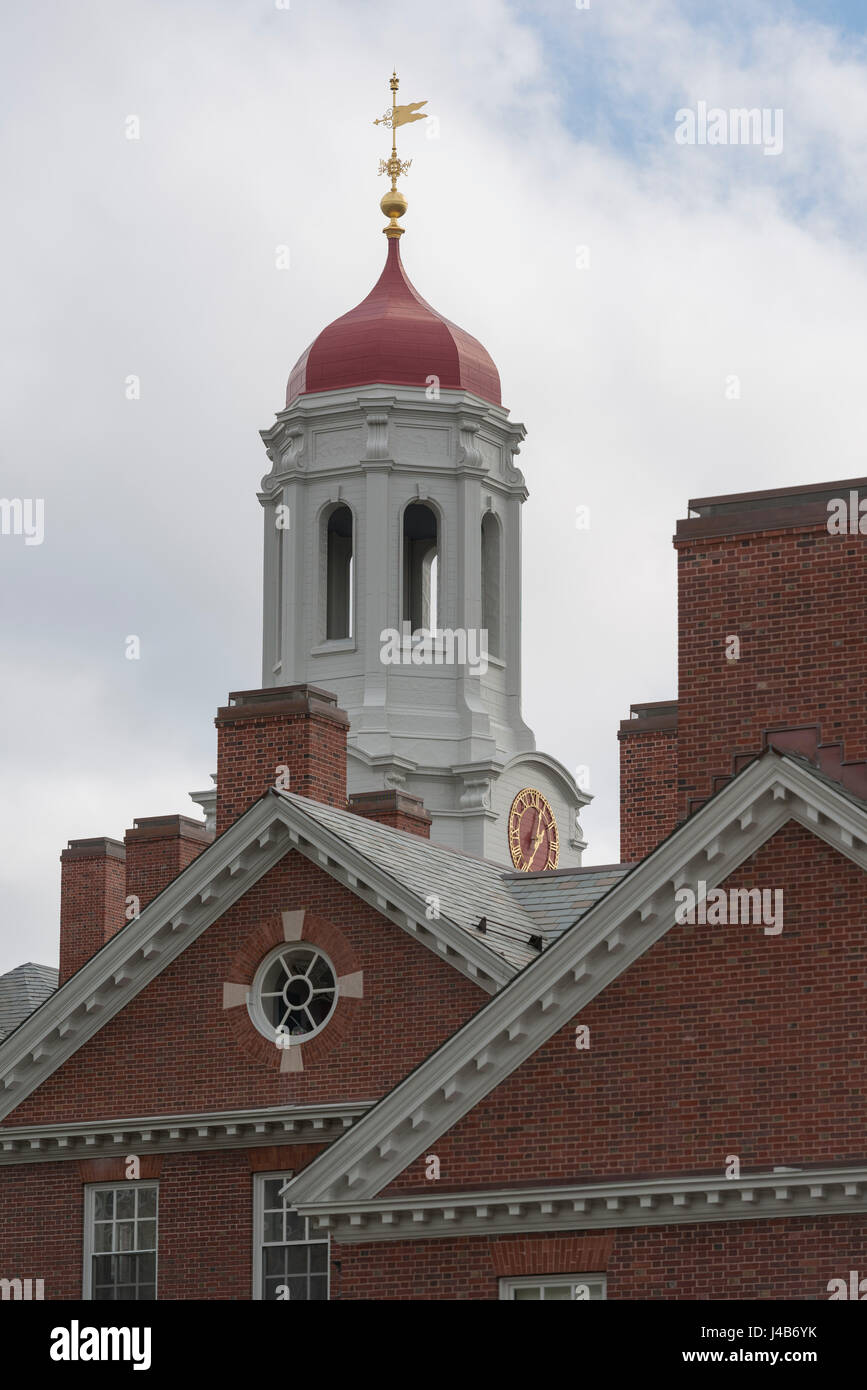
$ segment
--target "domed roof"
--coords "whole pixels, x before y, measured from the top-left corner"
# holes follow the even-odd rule
[[[438,313],[422,299],[405,274],[400,255],[398,237],[389,238],[386,264],[376,285],[359,305],[333,322],[318,335],[297,362],[290,376],[285,400],[288,408],[300,395],[377,383],[426,387],[430,376],[438,376],[440,389],[466,390],[493,404],[501,405],[499,372],[486,350],[477,340]]]

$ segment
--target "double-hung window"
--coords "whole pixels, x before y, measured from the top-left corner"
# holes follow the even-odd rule
[[[317,1229],[310,1218],[302,1217],[290,1207],[280,1193],[291,1173],[254,1175],[254,1299],[273,1301],[327,1300],[329,1296],[329,1238]]]
[[[98,1301],[132,1301],[156,1299],[157,1271],[157,1223],[158,1187],[156,1183],[136,1182],[125,1184],[87,1186],[85,1190],[85,1246],[84,1299]]]

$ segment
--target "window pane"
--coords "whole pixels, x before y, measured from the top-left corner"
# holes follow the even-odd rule
[[[288,1275],[306,1275],[308,1267],[307,1245],[302,1244],[285,1247],[285,1255],[286,1259],[285,1268]]]
[[[111,1222],[103,1222],[95,1225],[94,1230],[94,1252],[112,1251],[112,1236],[113,1228]]]
[[[309,1280],[310,1292],[309,1296],[311,1300],[327,1300],[327,1276],[314,1276]]]
[[[118,1223],[115,1228],[116,1234],[116,1243],[115,1248],[119,1250],[131,1250],[135,1248],[134,1243],[134,1222],[129,1221]]]
[[[97,1191],[95,1194],[95,1220],[111,1219],[113,1215],[114,1205],[114,1191]]]
[[[328,1264],[328,1247],[326,1243],[317,1243],[310,1245],[309,1249],[310,1253],[310,1270],[312,1274],[327,1272]]]
[[[541,1296],[541,1290],[537,1287],[518,1287],[513,1290],[513,1296],[515,1300],[539,1300]]]
[[[543,1297],[545,1301],[554,1300],[570,1300],[572,1297],[572,1290],[573,1286],[565,1284],[560,1285],[555,1285],[545,1286],[543,1290]]]
[[[283,1215],[281,1210],[276,1212],[266,1212],[264,1218],[264,1241],[267,1243],[282,1242],[283,1238]]]
[[[139,1217],[152,1218],[156,1216],[156,1187],[137,1188],[138,1206],[138,1213]]]
[[[150,1250],[155,1248],[156,1236],[156,1222],[153,1220],[143,1220],[138,1222],[137,1227],[136,1248],[140,1250]]]
[[[124,1219],[133,1218],[135,1211],[135,1189],[120,1189],[116,1191],[116,1210],[115,1214],[117,1219]]]
[[[280,1196],[280,1190],[284,1185],[284,1181],[281,1177],[276,1179],[267,1179],[264,1185],[265,1197],[265,1209],[268,1210],[278,1208],[282,1209],[283,1200]]]
[[[138,1279],[140,1283],[154,1283],[156,1275],[156,1254],[144,1254],[137,1257]]]
[[[303,1240],[306,1238],[305,1219],[296,1212],[287,1209],[286,1214],[286,1240],[290,1241]]]
[[[278,1276],[282,1279],[284,1272],[285,1246],[266,1247],[263,1252],[263,1270],[266,1278]]]

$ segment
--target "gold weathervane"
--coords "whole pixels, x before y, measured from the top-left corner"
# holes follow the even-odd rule
[[[395,131],[398,126],[426,118],[427,114],[418,109],[427,104],[426,100],[397,106],[398,79],[394,71],[389,83],[392,94],[392,109],[373,123],[382,124],[392,130],[392,151],[389,160],[380,160],[379,175],[386,174],[391,177],[391,189],[383,197],[380,204],[382,212],[390,218],[389,224],[382,229],[388,238],[397,238],[403,234],[404,228],[398,225],[397,218],[404,215],[408,206],[406,198],[397,187],[397,178],[407,173],[411,166],[412,160],[401,161],[397,156]]]

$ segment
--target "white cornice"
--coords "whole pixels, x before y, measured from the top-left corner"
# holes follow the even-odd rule
[[[0,1121],[116,1014],[293,848],[297,850],[431,951],[490,993],[515,976],[516,968],[444,915],[428,921],[425,901],[308,816],[298,804],[273,791],[262,798],[200,854],[142,913],[113,936],[88,962],[0,1044]]]
[[[94,1122],[77,1122],[19,1127],[0,1127],[0,1165],[139,1154],[243,1148],[266,1144],[287,1144],[320,1139],[331,1141],[371,1107],[373,1101],[312,1106],[281,1106],[262,1109],[124,1118]]]
[[[772,751],[751,764],[677,830],[455,1034],[370,1111],[367,1116],[293,1181],[293,1203],[337,1203],[372,1199],[461,1118],[667,932],[675,921],[676,889],[705,881],[709,889],[717,886],[792,818],[867,871],[867,814],[841,792],[800,763]]]
[[[867,1167],[859,1167],[745,1174],[738,1179],[727,1179],[718,1173],[592,1184],[440,1193],[432,1181],[430,1194],[403,1195],[366,1201],[318,1203],[292,1201],[301,1214],[312,1217],[340,1243],[519,1233],[538,1233],[764,1219],[862,1214],[867,1210]]]

